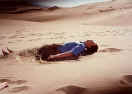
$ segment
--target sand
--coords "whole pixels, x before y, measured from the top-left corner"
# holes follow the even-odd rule
[[[0,58],[0,82],[8,82],[9,85],[10,86],[0,91],[0,94],[132,94],[132,73],[131,68],[132,64],[131,62],[132,50],[131,45],[132,47],[132,31],[132,22],[131,18],[132,14],[132,2],[129,0],[113,0],[113,1],[101,3],[90,4],[72,8],[57,8],[52,10],[48,10],[26,11],[22,13],[6,13],[0,14],[0,48],[8,47],[17,53],[4,58]],[[52,62],[40,62],[35,60],[27,51],[27,49],[36,48],[46,44],[58,43],[62,43],[72,41],[84,41],[88,39],[91,39],[97,42],[99,46],[99,51],[93,55],[80,57],[78,60],[71,60]],[[23,51],[27,52],[23,57],[16,54]]]

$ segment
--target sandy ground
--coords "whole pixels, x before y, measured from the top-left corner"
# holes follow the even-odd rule
[[[53,10],[45,11],[34,11],[16,14],[0,14],[0,48],[8,47],[13,50],[17,52],[41,46],[42,45],[56,43],[62,43],[70,41],[83,41],[89,39],[96,41],[99,46],[99,51],[91,56],[80,57],[80,60],[71,60],[55,62],[45,62],[41,63],[37,61],[31,55],[19,56],[14,54],[8,57],[2,58],[0,60],[0,82],[5,82],[5,81],[9,83],[9,87],[4,89],[0,91],[0,94],[132,94],[132,72],[131,67],[132,65],[131,60],[132,54],[132,41],[131,43],[132,37],[132,26],[131,28],[132,22],[131,18],[132,14],[132,0],[114,0],[111,2],[99,3],[81,6],[67,9],[61,8]]]

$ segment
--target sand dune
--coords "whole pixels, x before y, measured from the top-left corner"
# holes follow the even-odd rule
[[[91,4],[78,7],[72,8],[60,8],[56,6],[50,8],[44,9],[38,7],[34,7],[20,8],[15,11],[9,12],[12,13],[17,13],[17,15],[9,14],[3,14],[2,13],[1,18],[15,19],[20,20],[25,20],[39,22],[43,22],[63,20],[75,20],[79,19],[83,21],[87,20],[87,24],[104,25],[131,25],[131,20],[128,19],[131,17],[131,11],[132,5],[130,0],[125,1],[123,0],[114,0],[116,1],[112,1],[101,3]],[[33,10],[38,10],[35,12],[31,12]],[[100,19],[99,19],[95,16],[100,16]],[[124,24],[124,20],[125,22],[127,19],[127,23]],[[25,14],[20,14],[19,16],[19,13],[23,13]],[[30,12],[26,12],[26,11],[30,11]],[[56,11],[51,11],[53,10],[55,10]],[[50,11],[48,11],[49,9]],[[109,16],[108,14],[109,12]],[[24,13],[25,12],[27,13]]]
[[[18,14],[12,14],[6,13],[0,14],[0,47],[3,48],[8,47],[16,52],[8,56],[9,57],[0,58],[0,83],[4,82],[8,82],[9,87],[4,89],[0,91],[0,94],[49,94],[132,94],[132,73],[131,68],[132,44],[131,39],[132,41],[132,26],[131,15],[132,9],[132,4],[130,0],[113,0],[113,1],[101,3],[90,4],[72,8],[62,8],[54,7],[47,10],[44,9],[35,11],[31,11],[25,8],[15,11]],[[45,61],[41,62],[35,60],[33,52],[35,52],[33,48],[37,48],[43,45],[55,43],[62,43],[72,41],[83,41],[89,39],[91,39],[97,42],[99,46],[99,51],[93,55],[80,57],[78,60],[70,60],[54,62],[49,62]],[[24,13],[18,13],[22,11]]]

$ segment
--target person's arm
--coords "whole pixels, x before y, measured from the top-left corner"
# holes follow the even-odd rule
[[[48,58],[49,62],[50,61],[54,60],[52,61],[56,60],[59,60],[72,57],[75,56],[71,53],[73,52],[65,52],[63,53],[62,53],[54,55],[50,55]]]

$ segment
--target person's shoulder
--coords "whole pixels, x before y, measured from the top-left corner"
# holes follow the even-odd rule
[[[86,43],[82,42],[77,43],[80,45],[78,46],[82,46],[80,47],[85,48],[85,44]]]
[[[83,42],[77,41],[76,43],[80,45],[83,45],[85,43]]]

